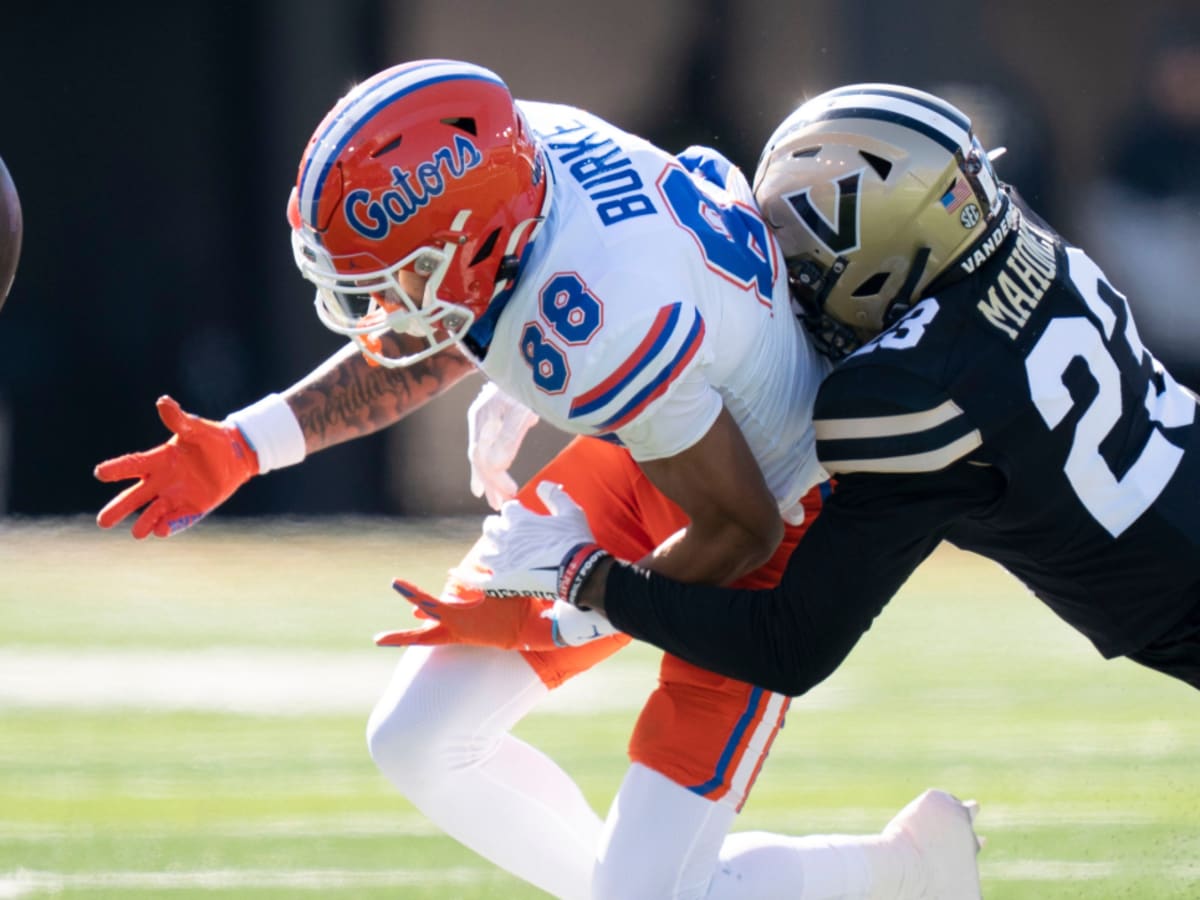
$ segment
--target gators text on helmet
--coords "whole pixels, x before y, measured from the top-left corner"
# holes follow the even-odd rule
[[[549,196],[540,148],[504,82],[491,71],[471,64],[448,60],[424,60],[391,67],[360,84],[338,102],[316,129],[303,155],[288,211],[296,262],[304,276],[317,286],[316,308],[323,324],[356,340],[369,358],[386,366],[407,366],[463,339],[513,277],[521,254],[539,225]],[[378,337],[390,330],[422,338],[419,348],[398,356],[385,355]],[[420,296],[413,296],[403,288],[405,271],[428,279]]]

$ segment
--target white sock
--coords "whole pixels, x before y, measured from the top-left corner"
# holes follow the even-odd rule
[[[541,889],[561,898],[588,898],[602,823],[572,779],[550,758],[507,732],[548,693],[547,688],[519,654],[482,647],[450,645],[430,648],[416,647],[406,650],[390,684],[371,715],[367,739],[374,760],[391,782],[439,828],[488,860]]]
[[[912,896],[917,859],[907,842],[894,842],[880,836],[820,835],[793,837],[763,832],[744,832],[729,835],[722,848],[719,868],[707,897],[711,900],[732,900],[737,897],[758,900],[879,900],[900,900]]]
[[[922,887],[916,878],[918,861],[910,843],[881,836],[820,835],[797,837],[761,832],[728,833],[737,816],[733,809],[696,794],[637,762],[629,768],[606,821],[598,855],[593,900],[857,900],[916,900]]]

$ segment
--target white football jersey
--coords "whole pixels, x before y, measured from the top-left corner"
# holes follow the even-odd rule
[[[551,199],[548,217],[528,251],[516,287],[504,302],[482,369],[502,389],[563,431],[619,440],[639,462],[672,456],[692,446],[709,430],[724,404],[741,428],[784,514],[824,475],[816,459],[811,416],[813,398],[828,365],[808,343],[791,309],[779,248],[757,212],[745,177],[715,153],[689,161],[690,171],[680,160],[584,111],[560,105],[524,102],[519,105],[544,144]]]

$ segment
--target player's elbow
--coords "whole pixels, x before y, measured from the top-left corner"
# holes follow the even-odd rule
[[[724,562],[724,571],[721,578],[713,580],[722,583],[728,583],[765,565],[773,556],[784,536],[784,524],[777,515],[751,523],[726,522],[721,534],[708,544],[714,548],[720,548],[719,553]]]
[[[785,527],[782,519],[775,515],[758,523],[748,539],[747,554],[750,558],[747,572],[758,568],[769,562],[783,540],[785,532]]]
[[[776,693],[794,698],[804,695],[826,679],[837,666],[826,668],[819,666],[798,666],[782,672],[766,680],[761,685]]]
[[[800,659],[793,651],[777,649],[773,652],[764,653],[756,662],[755,670],[742,673],[741,678],[773,692],[794,698],[804,695],[826,679],[837,667],[837,662],[820,655],[812,655]]]

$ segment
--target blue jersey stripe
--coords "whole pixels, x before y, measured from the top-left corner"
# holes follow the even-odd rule
[[[675,355],[659,374],[616,413],[600,424],[600,428],[609,428],[624,424],[624,420],[633,416],[644,403],[648,402],[660,386],[677,376],[682,365],[696,350],[696,345],[703,335],[704,327],[703,319],[697,314],[692,326],[683,344]]]
[[[691,792],[704,796],[719,787],[724,783],[729,767],[736,752],[759,707],[765,690],[756,686],[751,692],[749,702],[739,719],[722,752],[713,775],[708,781],[688,788]]]
[[[641,373],[658,357],[674,333],[680,317],[681,303],[672,304],[669,315],[658,336],[626,374],[607,390],[595,397],[577,406],[573,404],[568,418],[576,418],[597,411],[612,401]]]

